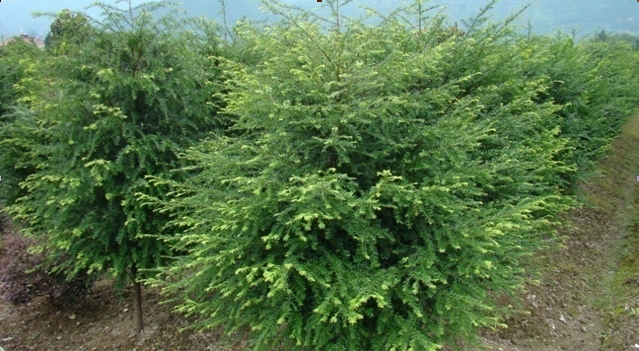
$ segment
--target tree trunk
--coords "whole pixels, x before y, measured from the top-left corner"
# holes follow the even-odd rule
[[[141,290],[142,290],[140,282],[136,280],[134,283],[134,307],[135,319],[136,329],[138,333],[142,331],[144,326],[143,323],[142,299],[142,295]]]

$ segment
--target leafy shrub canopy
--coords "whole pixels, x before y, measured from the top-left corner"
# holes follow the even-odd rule
[[[149,282],[160,285],[180,303],[179,311],[202,317],[199,327],[227,326],[229,332],[246,327],[252,329],[256,350],[271,346],[320,350],[435,350],[461,336],[470,337],[479,326],[498,327],[503,309],[493,302],[496,296],[515,293],[524,284],[526,259],[551,240],[558,213],[572,205],[573,198],[562,195],[568,177],[576,171],[570,132],[562,131],[569,103],[547,98],[551,93],[566,97],[573,90],[557,92],[551,77],[552,59],[546,57],[554,46],[514,36],[508,22],[488,23],[485,18],[492,2],[462,28],[446,28],[421,1],[374,26],[339,16],[340,0],[326,3],[334,10],[329,31],[307,15],[294,16],[267,0],[266,5],[285,16],[285,21],[262,32],[240,27],[239,41],[252,44],[262,59],[237,70],[226,111],[239,116],[232,135],[216,135],[186,152],[188,182],[169,182],[156,176],[153,183],[174,188],[170,201],[141,197],[174,215],[173,225],[185,233],[165,240],[179,252],[186,252]],[[577,77],[590,85],[599,80],[594,69]]]
[[[293,14],[274,1],[262,1],[285,20],[262,30],[241,23],[227,54],[236,61],[219,59],[215,25],[200,21],[182,22],[171,16],[156,20],[148,12],[164,3],[150,3],[126,9],[100,4],[107,21],[82,33],[82,45],[61,45],[42,61],[27,61],[16,71],[22,107],[2,116],[0,169],[17,189],[0,193],[26,231],[43,239],[51,260],[70,273],[110,269],[120,279],[131,273],[138,278],[161,265],[149,283],[159,285],[178,302],[178,310],[200,317],[198,328],[227,327],[227,333],[250,327],[254,349],[373,350],[434,350],[461,337],[472,337],[477,327],[498,327],[507,308],[494,303],[498,296],[516,293],[524,284],[528,257],[552,242],[558,214],[575,203],[567,194],[581,172],[601,154],[634,104],[633,97],[637,88],[636,52],[618,42],[575,43],[568,38],[520,38],[509,26],[514,16],[496,24],[485,20],[494,0],[460,27],[445,27],[445,20],[421,0],[372,24],[340,16],[340,8],[351,1],[326,0],[333,17],[323,19],[309,13]],[[170,264],[161,258],[173,254]]]
[[[162,242],[144,235],[162,232],[166,218],[142,207],[133,195],[138,192],[162,197],[166,189],[150,187],[143,177],[151,175],[172,179],[169,169],[178,167],[177,153],[211,130],[221,127],[224,123],[217,115],[216,95],[223,75],[215,66],[216,44],[214,27],[202,21],[183,21],[171,15],[157,20],[148,12],[163,4],[153,3],[124,9],[99,3],[106,21],[92,31],[92,37],[65,55],[51,56],[41,62],[43,87],[19,118],[14,118],[3,146],[10,150],[24,150],[24,166],[29,167],[31,173],[24,179],[17,179],[25,193],[9,209],[10,213],[21,222],[28,233],[45,239],[43,245],[54,261],[57,256],[65,256],[58,267],[72,274],[84,269],[95,270],[111,269],[116,278],[123,278],[131,273],[135,276],[140,269],[155,267],[168,249]]]

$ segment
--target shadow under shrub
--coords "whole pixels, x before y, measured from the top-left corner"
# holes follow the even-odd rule
[[[49,265],[45,264],[46,258],[45,254],[32,252],[28,249],[36,244],[35,240],[13,233],[4,232],[0,249],[0,298],[15,305],[20,305],[28,303],[38,296],[47,296],[51,304],[60,308],[68,307],[85,297],[91,289],[95,281],[94,277],[84,271],[69,279],[62,273],[53,273],[48,270]]]

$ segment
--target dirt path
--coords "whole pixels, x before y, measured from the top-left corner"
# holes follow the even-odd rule
[[[485,333],[483,346],[500,351],[544,351],[567,350],[592,351],[608,350],[612,351],[639,350],[639,308],[633,311],[632,303],[639,306],[639,277],[636,270],[639,266],[638,245],[631,245],[639,234],[639,184],[636,179],[639,174],[639,114],[624,125],[622,134],[615,141],[610,150],[610,155],[598,167],[600,173],[580,185],[584,206],[571,212],[567,217],[574,227],[561,233],[566,237],[566,247],[549,253],[539,259],[543,274],[540,284],[528,286],[523,308],[530,314],[517,316],[506,321],[509,326],[506,330]],[[471,349],[483,349],[477,346]]]

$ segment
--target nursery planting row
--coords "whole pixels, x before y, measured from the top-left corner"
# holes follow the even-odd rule
[[[637,102],[639,55],[621,35],[575,42],[570,36],[523,34],[510,23],[517,16],[489,22],[492,1],[470,20],[452,26],[437,8],[418,0],[394,12],[365,19],[344,17],[339,11],[346,1],[326,0],[333,14],[325,19],[264,0],[265,6],[282,17],[277,24],[240,22],[231,30],[201,19],[185,19],[173,14],[159,18],[152,13],[161,3],[144,4],[137,8],[98,4],[104,12],[101,22],[91,22],[82,14],[63,12],[56,17],[44,52],[22,43],[0,47],[0,174],[0,201],[52,272],[91,283],[90,275],[110,274],[119,281],[159,287],[179,312],[195,317],[195,328],[223,327],[226,332],[246,332],[254,349],[363,350],[433,350],[475,337],[478,327],[500,328],[511,307],[496,303],[503,296],[517,296],[526,280],[534,278],[534,253],[559,243],[554,234],[560,223],[559,214],[575,205],[574,187],[600,158]],[[20,275],[0,271],[0,291],[7,296],[10,283]]]

